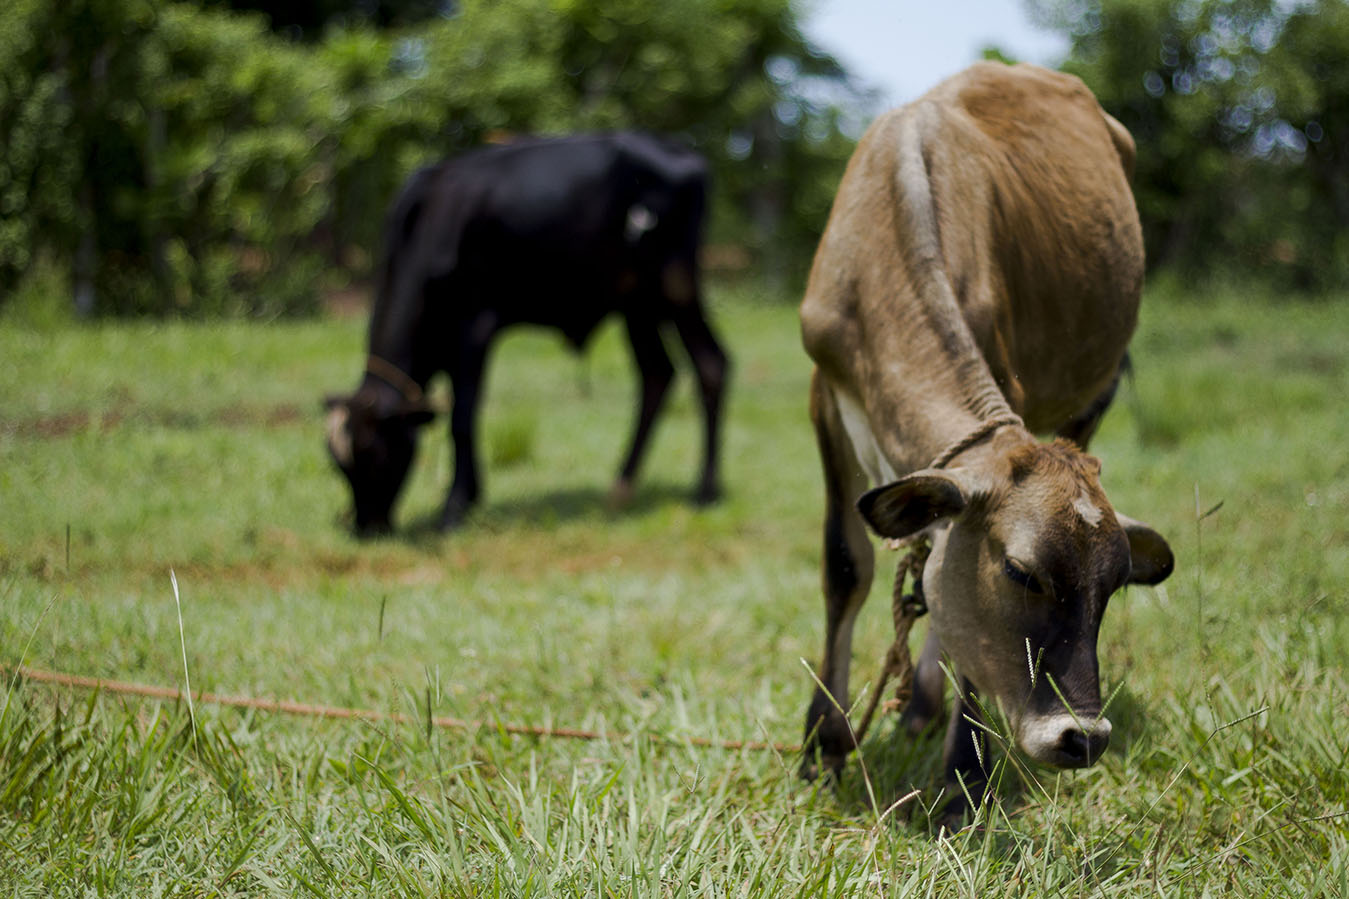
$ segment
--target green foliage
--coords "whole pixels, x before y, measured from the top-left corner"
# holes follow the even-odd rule
[[[1269,0],[1030,0],[1031,9],[1043,23],[1072,37],[1072,51],[1063,68],[1083,77],[1107,109],[1132,131],[1139,147],[1135,188],[1152,265],[1235,282],[1255,272],[1282,286],[1321,290],[1343,284],[1349,273],[1349,77],[1342,63],[1349,55],[1349,5],[1342,0],[1317,0],[1295,4]]]
[[[0,171],[0,289],[17,286],[41,254],[68,268],[81,312],[288,315],[312,309],[317,291],[367,274],[378,251],[384,210],[402,180],[418,165],[509,135],[634,127],[680,135],[710,156],[715,173],[714,237],[746,245],[774,272],[800,272],[821,229],[834,183],[851,147],[837,108],[852,90],[835,61],[815,53],[800,36],[789,0],[674,0],[661,4],[624,0],[464,0],[451,18],[434,18],[399,32],[335,26],[318,42],[298,45],[272,34],[265,18],[161,0],[81,0],[67,5],[21,0],[0,10],[0,139],[8,149]]]

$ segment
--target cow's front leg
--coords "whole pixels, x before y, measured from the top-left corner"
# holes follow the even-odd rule
[[[469,345],[461,348],[450,374],[452,384],[453,404],[450,427],[455,456],[453,480],[444,505],[440,520],[440,529],[447,531],[456,528],[463,520],[480,495],[480,480],[476,449],[476,428],[478,407],[481,395],[487,349],[487,344]]]
[[[847,719],[851,641],[856,615],[867,598],[874,572],[874,551],[863,522],[854,504],[867,485],[845,432],[832,394],[817,371],[812,379],[811,412],[822,463],[825,486],[822,574],[826,616],[824,651],[817,675],[818,682],[806,716],[802,776],[813,780],[822,770],[836,774],[840,772],[848,755],[856,744]]]
[[[977,695],[972,685],[962,677],[960,684],[960,694],[954,698],[944,746],[945,792],[950,798],[938,819],[938,825],[953,831],[964,825],[977,807],[982,803],[989,776],[988,769],[987,742],[982,726],[982,717],[978,709]]]
[[[641,383],[637,419],[630,446],[610,495],[610,504],[616,507],[626,505],[632,498],[634,481],[642,460],[652,427],[668,393],[674,374],[674,369],[660,335],[658,322],[646,317],[636,317],[629,315],[626,323],[634,360],[639,372]]]

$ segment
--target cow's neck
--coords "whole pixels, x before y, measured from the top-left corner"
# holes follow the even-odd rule
[[[878,452],[897,476],[925,467],[989,423],[1016,421],[1015,411],[997,385],[964,320],[957,315],[953,323],[934,326],[932,319],[880,317],[881,324],[862,332],[859,350],[824,360],[826,373],[847,399],[862,405]],[[844,363],[838,368],[827,363],[832,361]]]
[[[423,389],[433,372],[418,351],[421,339],[419,332],[424,316],[424,302],[421,281],[407,272],[386,276],[377,296],[371,318],[368,339],[369,355],[383,360],[404,373]]]
[[[938,463],[957,464],[970,448],[981,444],[997,430],[1009,426],[1021,428],[1021,422],[989,376],[986,383],[972,390],[961,388],[959,382],[947,383],[948,379],[910,380],[919,389],[889,394],[888,412],[870,415],[880,449],[899,475]]]

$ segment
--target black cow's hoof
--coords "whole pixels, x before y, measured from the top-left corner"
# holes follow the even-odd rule
[[[393,528],[390,522],[386,521],[358,525],[354,529],[354,535],[361,540],[377,539],[390,536],[393,532]]]
[[[606,507],[611,512],[618,512],[627,509],[631,504],[635,495],[635,490],[631,481],[620,478],[611,487],[606,498]]]
[[[468,504],[452,501],[446,504],[437,528],[443,533],[448,533],[458,529],[466,520],[469,510]]]
[[[702,506],[706,506],[714,504],[720,501],[723,497],[723,492],[719,485],[713,484],[704,484],[695,492],[694,499],[695,504]]]

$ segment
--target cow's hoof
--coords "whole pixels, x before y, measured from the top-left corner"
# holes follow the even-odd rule
[[[798,772],[801,779],[808,782],[814,782],[822,779],[825,785],[836,785],[841,779],[845,759],[835,756],[828,756],[811,754],[802,759]]]
[[[469,506],[462,503],[452,502],[447,504],[441,516],[438,527],[442,533],[449,533],[461,527],[466,519],[469,511]]]
[[[704,484],[699,487],[694,496],[694,501],[697,505],[704,506],[715,504],[723,498],[723,492],[718,484]]]
[[[635,496],[635,490],[631,481],[620,479],[613,484],[606,498],[606,506],[610,512],[622,511],[630,506]]]
[[[963,797],[958,797],[949,803],[931,820],[935,831],[939,835],[952,835],[971,825],[974,817],[968,804]]]
[[[386,521],[379,523],[369,524],[354,528],[354,535],[360,540],[368,540],[382,538],[392,535],[393,531],[392,525]]]
[[[915,737],[921,735],[933,725],[937,717],[933,709],[925,703],[918,701],[915,697],[906,705],[900,716],[900,725],[908,735]]]

